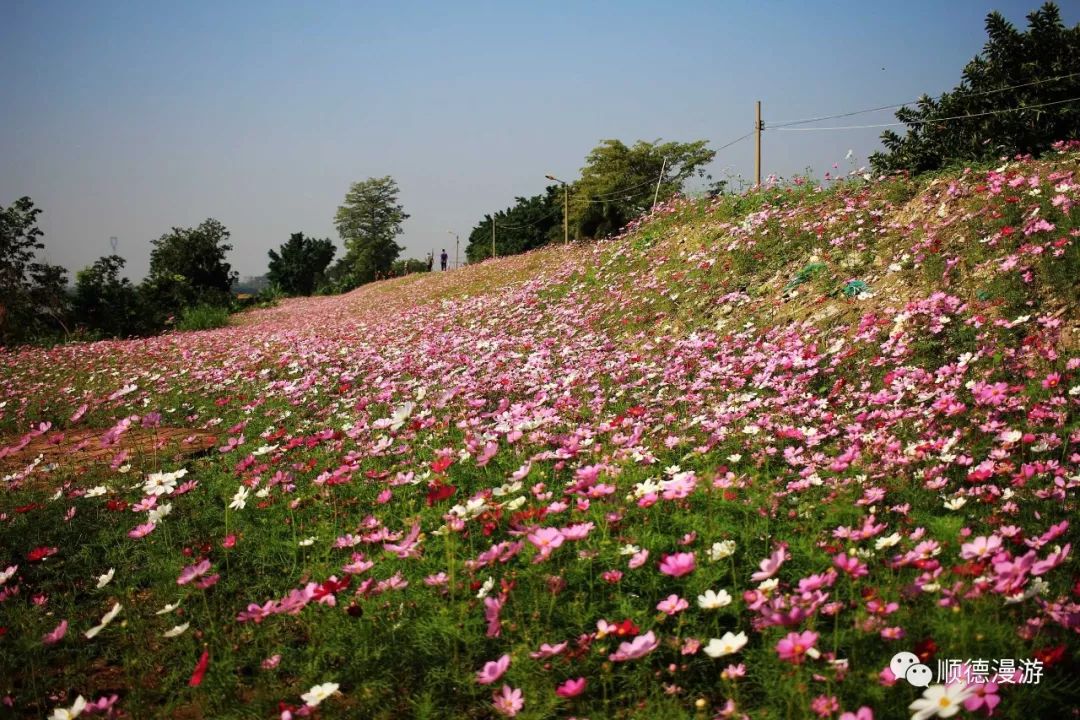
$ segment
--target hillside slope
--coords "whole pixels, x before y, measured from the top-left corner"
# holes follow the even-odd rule
[[[543,250],[443,273],[376,283],[339,297],[291,300],[215,331],[5,352],[0,373],[0,428],[12,435],[2,455],[16,457],[21,444],[75,427],[111,428],[110,442],[133,426],[178,426],[217,432],[219,449],[178,465],[155,454],[115,458],[111,467],[72,462],[10,470],[0,496],[0,578],[0,693],[19,716],[41,716],[83,694],[137,717],[276,717],[326,693],[325,717],[675,717],[679,716],[828,717],[867,706],[875,718],[909,717],[925,703],[966,704],[965,714],[1062,716],[1076,709],[1080,616],[1072,516],[1080,477],[1079,153],[1064,146],[1056,156],[913,181],[847,182],[825,189],[805,181],[711,201],[674,201],[610,241]],[[1018,675],[1002,670],[997,682],[923,692],[888,671],[892,655],[913,650],[935,672],[950,659],[1015,660]],[[92,640],[83,636],[116,603],[123,614]],[[955,672],[986,679],[978,664],[956,663]],[[68,636],[43,644],[62,619]]]

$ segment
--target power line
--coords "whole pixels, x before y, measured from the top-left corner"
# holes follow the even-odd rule
[[[493,221],[496,222],[498,228],[505,230],[513,230],[522,229],[533,226],[555,215],[560,210],[556,209],[547,215],[540,218],[532,222],[516,226],[510,226],[498,224],[496,219],[493,216]]]
[[[1080,96],[1063,100],[1020,107],[1000,109],[965,115],[960,115],[916,121],[843,126],[811,127],[766,127],[765,130],[794,131],[823,131],[880,128],[929,124],[954,120],[974,118],[1005,113],[1036,109],[1073,102],[1080,101]]]
[[[821,121],[846,117],[889,109],[893,109],[919,103],[923,98],[903,103],[888,105],[825,116],[788,121],[781,121],[770,123],[766,129],[778,129],[789,126],[805,124]],[[966,94],[965,97],[976,97],[1003,92],[1015,89],[1068,79],[1080,76],[1080,72],[1043,79],[979,92]]]

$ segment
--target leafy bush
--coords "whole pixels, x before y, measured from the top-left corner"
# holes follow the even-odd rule
[[[207,330],[226,326],[228,324],[229,312],[227,308],[213,305],[202,304],[182,310],[180,317],[176,325],[176,329],[183,331]]]

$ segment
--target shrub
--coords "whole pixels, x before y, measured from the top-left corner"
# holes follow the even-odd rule
[[[229,312],[227,308],[213,305],[202,304],[190,308],[186,308],[182,311],[179,319],[176,324],[176,329],[183,331],[205,330],[222,327],[228,325]]]

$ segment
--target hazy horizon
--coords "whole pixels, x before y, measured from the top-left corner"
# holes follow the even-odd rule
[[[116,236],[131,279],[144,277],[152,239],[213,216],[232,232],[230,262],[241,277],[265,273],[268,253],[297,232],[340,242],[331,220],[350,183],[374,176],[393,175],[409,218],[399,239],[407,258],[454,250],[453,230],[463,241],[482,215],[544,190],[546,173],[576,179],[586,154],[602,140],[708,140],[714,149],[753,129],[754,100],[762,100],[765,124],[901,102],[953,88],[962,68],[985,44],[984,17],[995,8],[1021,29],[1038,2],[869,3],[688,3],[662,10],[639,3],[549,4],[512,7],[497,3],[399,4],[391,8],[329,3],[313,8],[275,1],[231,4],[7,3],[0,41],[5,109],[0,118],[0,206],[28,194],[39,208],[47,259],[75,271],[110,253],[109,237]],[[860,166],[879,145],[880,128],[832,132],[765,133],[764,174],[848,170],[847,151]],[[715,178],[753,174],[753,143],[745,140],[720,152],[710,170]],[[892,110],[856,116],[843,125],[892,122]],[[1063,20],[1071,26],[1080,19],[1080,6],[1062,6]]]

